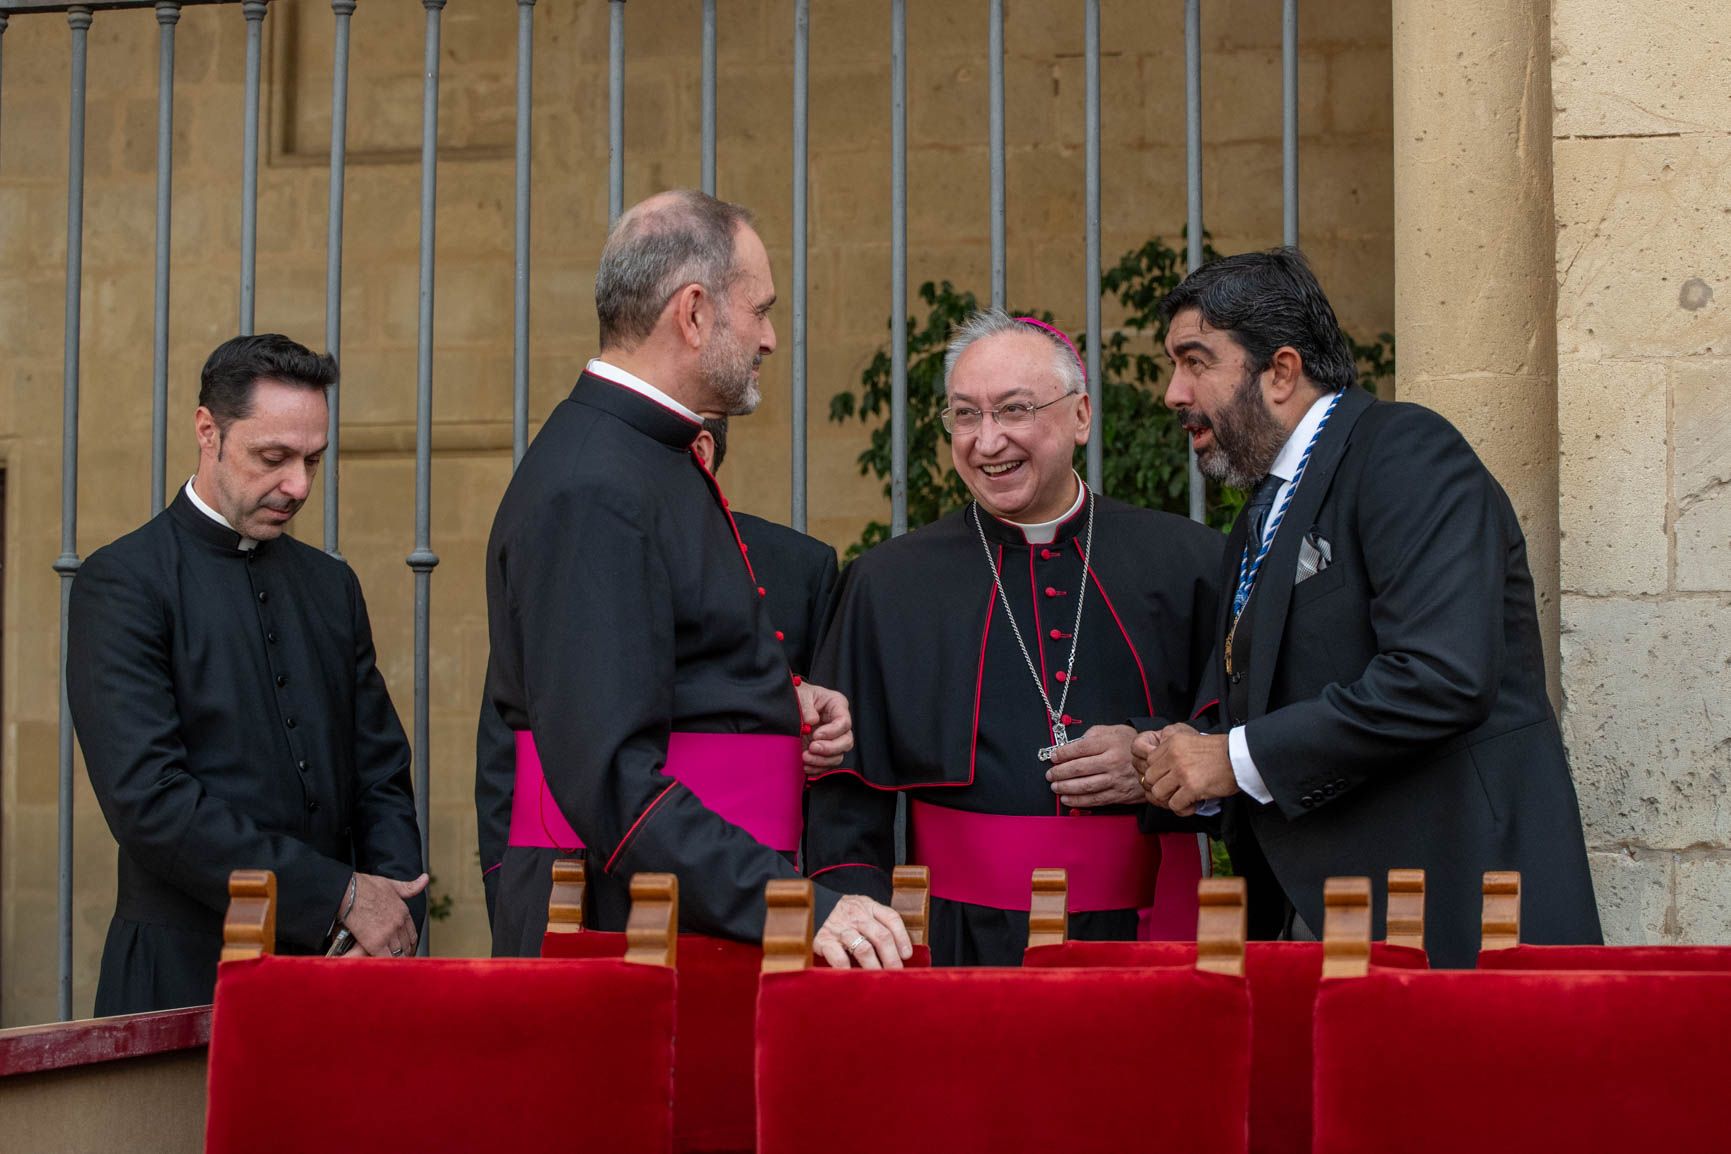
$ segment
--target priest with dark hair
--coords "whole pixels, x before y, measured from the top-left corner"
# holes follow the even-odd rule
[[[284,532],[309,495],[327,441],[327,388],[337,381],[336,362],[276,333],[228,340],[206,360],[194,423],[199,452],[198,469],[163,513],[85,559],[71,589],[66,693],[94,791],[118,847],[118,896],[103,952],[95,1004],[98,1016],[208,1003],[214,991],[231,870],[272,869],[277,877],[276,948],[285,954],[322,952],[330,939],[354,940],[358,954],[395,957],[415,951],[427,883],[412,793],[410,749],[376,662],[368,615],[356,575],[346,564]]]
[[[1177,516],[1138,508],[1091,493],[1072,468],[1073,455],[1088,439],[1092,416],[1082,365],[1067,337],[1041,322],[988,309],[961,324],[946,351],[944,421],[955,467],[975,500],[938,522],[869,550],[846,570],[812,676],[848,695],[853,706],[856,747],[840,769],[821,775],[812,787],[806,862],[814,879],[846,891],[886,897],[895,860],[896,792],[908,795],[908,860],[930,867],[933,903],[929,940],[935,964],[1017,964],[1026,942],[1032,869],[1068,869],[1072,938],[1106,940],[1151,936],[1163,913],[1155,897],[1162,869],[1186,881],[1171,898],[1191,915],[1183,936],[1193,935],[1199,850],[1194,831],[1163,836],[1140,828],[1150,818],[1130,755],[1137,731],[1188,718],[1210,652],[1221,549],[1220,534]]]

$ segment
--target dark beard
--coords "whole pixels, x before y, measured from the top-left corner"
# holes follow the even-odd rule
[[[1181,424],[1209,428],[1214,434],[1214,446],[1198,455],[1198,469],[1207,477],[1229,487],[1250,489],[1265,476],[1290,435],[1267,407],[1254,374],[1247,374],[1217,418],[1211,419],[1196,410],[1181,409],[1176,413]]]

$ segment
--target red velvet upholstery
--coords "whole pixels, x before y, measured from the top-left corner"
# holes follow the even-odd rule
[[[750,1151],[754,1143],[753,1036],[758,983],[763,957],[761,946],[681,933],[677,947],[678,975],[674,1150],[679,1151]],[[626,949],[625,933],[584,931],[573,933],[548,933],[543,937],[543,958],[589,959],[622,957]],[[919,946],[908,965],[930,967],[930,952]]]
[[[1246,945],[1245,975],[1249,985],[1253,1027],[1253,1050],[1250,1109],[1250,1150],[1255,1154],[1305,1154],[1310,1148],[1312,1009],[1321,974],[1323,951],[1319,942],[1251,942]],[[1061,945],[1037,947],[1025,951],[1025,967],[1147,966],[1195,966],[1195,942],[1067,942]],[[1428,965],[1422,950],[1373,942],[1372,964],[1402,969],[1424,969]]]
[[[676,975],[666,968],[605,961],[558,967],[535,960],[344,960],[270,956],[220,966],[209,1057],[206,1154],[298,1154],[325,1149],[433,1152],[594,1150],[665,1153],[672,1142],[672,1041]]]
[[[805,1154],[828,1149],[924,1154],[1003,1154],[1007,1152],[1240,1154],[1246,1150],[1250,1030],[1247,988],[1241,980],[1182,969],[1017,970],[935,969],[887,973],[811,971],[765,975],[758,1002],[758,1154]]]
[[[1731,946],[1559,946],[1523,945],[1508,949],[1481,951],[1476,965],[1482,970],[1572,970],[1703,972],[1731,972]]]
[[[1731,1081],[1731,974],[1440,971],[1432,973],[1376,972],[1365,978],[1324,981],[1316,1004],[1315,1154],[1439,1154],[1565,1151],[1581,1154],[1724,1150],[1728,1144],[1723,1088]]]

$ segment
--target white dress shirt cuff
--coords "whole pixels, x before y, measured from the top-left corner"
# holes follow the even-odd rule
[[[1240,725],[1229,730],[1229,754],[1235,777],[1241,791],[1263,804],[1271,803],[1273,798],[1255,764],[1249,749],[1244,727]]]

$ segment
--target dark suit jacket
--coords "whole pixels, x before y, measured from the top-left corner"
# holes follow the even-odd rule
[[[1235,855],[1261,856],[1306,924],[1320,932],[1324,880],[1333,875],[1370,875],[1376,888],[1376,935],[1381,937],[1386,871],[1395,867],[1423,867],[1428,875],[1427,940],[1437,965],[1470,965],[1477,951],[1481,873],[1494,869],[1523,872],[1523,937],[1541,943],[1598,942],[1600,930],[1573,783],[1546,689],[1539,627],[1523,535],[1507,496],[1461,435],[1441,416],[1415,405],[1380,402],[1356,387],[1347,393],[1324,431],[1267,559],[1251,603],[1246,740],[1274,802],[1262,806],[1243,794],[1231,800],[1226,823]],[[1300,540],[1313,533],[1332,545],[1332,565],[1295,586]],[[1228,542],[1226,588],[1232,588],[1247,531],[1241,517]],[[1226,699],[1226,674],[1217,651],[1211,698]],[[1232,599],[1223,597],[1222,639]]]

